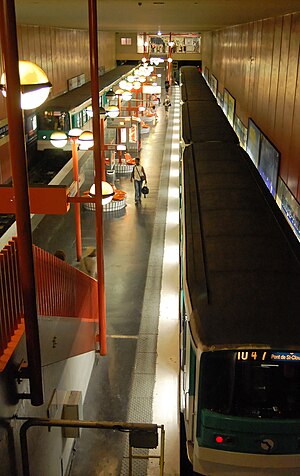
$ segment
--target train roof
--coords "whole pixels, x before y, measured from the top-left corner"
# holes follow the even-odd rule
[[[90,81],[79,87],[60,95],[54,98],[50,99],[37,109],[37,111],[48,109],[53,110],[57,108],[67,111],[69,111],[79,106],[89,99],[91,98],[91,83]],[[121,80],[121,76],[128,74],[136,66],[126,64],[117,67],[99,77],[99,91],[103,90],[103,89],[108,87],[117,80]]]
[[[194,100],[185,102],[182,106],[182,137],[185,143],[196,142],[219,141],[230,142],[238,144],[239,140],[237,136],[223,112],[221,108],[215,102],[215,107],[211,108],[211,101],[202,101]]]
[[[181,97],[184,102],[188,100],[204,100],[214,102],[216,102],[215,96],[212,92],[207,86],[207,84],[203,76],[198,71],[198,69],[192,66],[185,66],[181,68]]]
[[[185,148],[183,156],[186,272],[186,279],[192,310],[191,317],[203,346],[223,348],[239,345],[263,345],[284,348],[300,347],[300,248],[297,240],[248,155],[238,146],[233,143],[210,142],[212,143],[195,143]]]

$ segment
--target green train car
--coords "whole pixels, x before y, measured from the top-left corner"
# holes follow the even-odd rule
[[[194,474],[238,476],[245,475],[295,476],[300,474],[300,252],[299,243],[251,159],[239,145],[238,139],[211,93],[205,81],[196,68],[182,67],[181,72],[181,88],[182,102],[181,135],[182,150],[181,165],[180,262],[181,278],[180,311],[181,333],[180,392],[181,429],[186,446],[186,451]]]
[[[36,119],[37,129],[36,133],[37,139],[37,150],[42,151],[55,148],[50,141],[51,134],[55,131],[63,131],[67,133],[72,128],[90,129],[92,127],[91,122],[91,118],[86,110],[91,104],[91,83],[87,82],[81,86],[48,101],[42,106],[36,110]],[[99,77],[99,102],[101,106],[105,107],[106,103],[106,92],[121,80],[125,78],[134,69],[133,65],[122,65]],[[68,142],[64,150],[71,150],[71,146]]]

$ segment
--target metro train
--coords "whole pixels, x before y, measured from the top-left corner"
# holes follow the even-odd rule
[[[36,110],[36,122],[37,150],[42,151],[54,148],[50,141],[51,134],[55,131],[63,131],[67,133],[70,129],[75,128],[87,129],[90,125],[91,117],[88,113],[87,109],[91,104],[91,83],[88,82],[82,85],[46,102]],[[127,76],[137,66],[129,65],[121,65],[105,74],[99,78],[99,102],[101,106],[105,106],[106,102],[106,92],[116,84]],[[67,143],[65,150],[71,149],[71,145]]]
[[[300,474],[300,254],[299,243],[249,156],[239,145],[239,141],[204,79],[194,67],[183,66],[181,70],[181,168],[180,251],[180,332],[181,336],[180,393],[181,430],[186,452],[194,474],[211,475],[269,475],[292,476]]]

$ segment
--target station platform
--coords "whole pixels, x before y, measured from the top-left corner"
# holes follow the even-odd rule
[[[103,357],[96,354],[95,361],[83,406],[83,420],[118,421],[164,425],[166,433],[165,460],[164,475],[179,475],[179,428],[178,405],[179,345],[178,313],[179,265],[178,235],[179,225],[179,162],[180,92],[178,86],[173,86],[169,93],[172,105],[167,119],[162,105],[158,107],[158,121],[148,134],[142,135],[141,162],[146,171],[150,192],[139,205],[135,205],[133,184],[130,180],[130,173],[116,173],[114,178],[116,187],[126,192],[126,208],[103,213],[105,282],[107,315],[107,356]],[[128,439],[125,433],[88,430],[84,429],[75,443],[69,472],[70,476],[94,475],[115,476],[128,475]],[[76,266],[75,225],[73,210],[65,216],[45,216],[33,231],[33,243],[51,253],[63,248],[68,263]],[[82,207],[81,212],[83,249],[95,245],[95,213]],[[132,474],[139,476],[160,474],[157,459],[134,461]],[[89,189],[93,182],[92,157],[87,157],[80,169],[85,178],[82,191]]]

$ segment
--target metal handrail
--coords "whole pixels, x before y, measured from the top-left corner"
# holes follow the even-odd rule
[[[22,462],[23,476],[30,476],[29,456],[27,438],[27,430],[32,427],[43,427],[80,428],[103,429],[131,433],[136,431],[141,432],[146,432],[151,436],[157,436],[158,429],[161,429],[161,451],[160,456],[152,455],[154,456],[142,456],[148,458],[160,458],[160,476],[163,476],[164,466],[164,456],[165,434],[164,426],[150,423],[134,423],[105,421],[93,421],[73,420],[57,419],[59,420],[49,419],[44,419],[28,418],[22,425],[20,429],[20,438]],[[140,458],[141,456],[131,454],[130,459],[135,458]],[[134,447],[138,447],[137,444],[135,442]],[[154,447],[150,443],[150,448]]]

